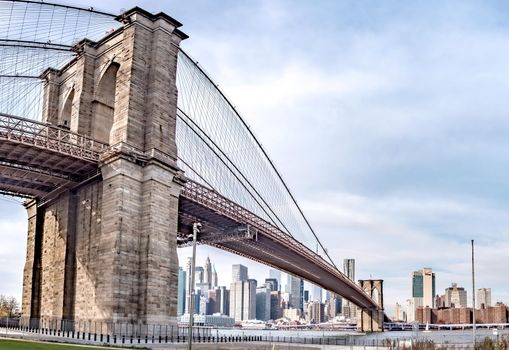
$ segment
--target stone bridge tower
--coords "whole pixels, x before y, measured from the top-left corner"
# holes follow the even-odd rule
[[[383,331],[384,319],[383,287],[383,280],[376,280],[371,279],[367,280],[359,280],[358,282],[360,287],[374,300],[378,303],[379,309],[359,309],[357,319],[358,325],[361,331],[366,332],[379,332]]]
[[[176,318],[178,261],[176,245],[179,194],[182,185],[181,174],[176,164],[177,154],[175,139],[177,98],[176,79],[177,57],[180,42],[188,37],[177,28],[182,24],[165,14],[152,14],[135,7],[117,18],[125,24],[98,42],[84,40],[76,46],[78,56],[61,70],[48,69],[42,76],[44,80],[44,121],[61,126],[108,144],[110,149],[101,158],[98,172],[76,186],[58,189],[48,203],[27,202],[29,217],[27,253],[24,274],[22,312],[25,323],[57,322],[61,320],[168,324]]]

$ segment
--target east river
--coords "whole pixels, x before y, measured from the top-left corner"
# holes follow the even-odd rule
[[[362,334],[350,331],[326,331],[304,330],[268,330],[234,329],[219,329],[217,331],[219,336],[257,336],[279,338],[307,338],[336,337],[346,339],[346,343],[364,343],[368,344],[372,342],[379,343],[386,339],[397,340],[409,343],[412,340],[431,340],[437,343],[468,344],[472,342],[472,330],[435,330],[427,332],[423,331],[387,331],[382,333]],[[493,330],[483,329],[477,329],[476,333],[478,342],[488,337],[494,340],[501,336],[508,336],[509,329],[499,330],[494,335]]]

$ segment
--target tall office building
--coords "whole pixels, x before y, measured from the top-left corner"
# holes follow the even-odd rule
[[[186,280],[187,282],[186,275],[186,271],[184,271],[182,267],[179,267],[178,278],[177,304],[177,315],[180,316],[184,314],[186,310],[185,311],[185,306],[187,302],[186,297]]]
[[[481,289],[477,289],[476,304],[477,309],[482,309],[486,308],[491,307],[491,288],[479,288]]]
[[[272,291],[271,294],[271,300],[270,313],[271,311],[270,319],[274,320],[278,319],[282,317],[281,302],[281,293],[278,289],[278,291]]]
[[[212,281],[212,273],[213,273],[212,269],[212,265],[208,256],[206,259],[206,260],[205,264],[203,268],[203,283],[207,284],[209,290],[210,289],[214,287]]]
[[[223,315],[229,315],[230,297],[230,290],[223,286],[215,288],[216,294],[216,307],[215,312],[219,313]]]
[[[266,285],[264,285],[256,288],[256,319],[266,321],[270,319],[271,315],[270,316],[271,298],[271,288]]]
[[[185,302],[184,309],[185,309],[184,313],[189,313],[189,308],[191,289],[192,289],[191,282],[191,275],[192,259],[191,257],[187,257],[186,262],[186,278],[185,287],[186,285],[185,294]]]
[[[232,282],[242,281],[246,281],[248,278],[248,270],[246,266],[239,264],[234,264],[236,265],[232,265]]]
[[[344,259],[343,264],[343,273],[350,279],[355,282],[355,259]]]
[[[256,287],[257,283],[256,280],[249,279],[244,281],[238,281],[232,282],[230,292],[230,317],[234,318],[237,323],[244,320],[256,319]]]
[[[302,310],[303,300],[303,282],[301,279],[289,274],[287,276],[287,290],[289,294],[288,303],[289,308],[294,308]],[[302,291],[301,288],[301,281],[302,283]]]
[[[344,259],[343,264],[343,274],[350,279],[355,282],[355,259]],[[349,301],[345,300],[342,306],[342,312],[346,319],[347,318],[354,318],[356,315],[356,306]]]
[[[338,315],[342,312],[342,298],[339,296],[333,293],[331,293],[329,299],[328,297],[326,301],[329,305],[329,317],[332,318],[336,317]]]
[[[322,302],[322,288],[318,286],[314,285],[313,284],[312,293],[312,301],[317,301]]]
[[[452,308],[467,308],[467,291],[462,287],[458,287],[456,283],[452,283],[451,287],[445,289],[445,307]]]
[[[243,316],[242,320],[252,320],[256,319],[256,295],[257,281],[253,279],[249,279],[246,281],[244,281],[243,304]]]
[[[435,273],[433,273],[431,268],[423,268],[422,270],[416,271],[412,273],[412,298],[415,298],[414,303],[416,307],[420,306],[432,308],[434,307],[435,287]]]
[[[276,279],[278,283],[278,286],[281,287],[281,272],[279,270],[271,269],[269,271],[269,278],[274,279]]]
[[[195,287],[196,285],[196,284],[200,284],[204,283],[204,268],[200,266],[196,266],[195,269]]]
[[[214,288],[218,287],[218,277],[214,264],[213,268],[212,277],[212,284],[211,288],[216,289]]]
[[[267,285],[270,289],[272,291],[278,291],[279,289],[279,282],[274,278],[269,278],[265,279],[265,285]]]

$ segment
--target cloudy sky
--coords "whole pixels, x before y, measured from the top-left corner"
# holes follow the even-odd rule
[[[430,266],[436,273],[438,293],[455,281],[470,290],[470,239],[476,240],[477,287],[492,287],[492,300],[509,302],[509,189],[507,183],[509,164],[509,3],[493,1],[276,1],[127,1],[121,2],[124,8],[138,5],[152,11],[163,10],[184,24],[182,30],[191,36],[182,45],[220,85],[241,112],[280,170],[332,257],[341,265],[344,258],[356,258],[356,278],[384,278],[386,307],[390,309],[396,301],[402,303],[411,296],[411,271]],[[24,255],[26,216],[20,204],[4,199],[0,201],[0,293],[20,296]],[[232,262],[245,262],[250,267],[250,275],[261,280],[267,276],[267,268],[209,248],[199,247],[198,263],[203,262],[208,254],[219,272],[222,285],[230,283]],[[116,2],[94,1],[73,2],[117,13],[121,10]],[[190,253],[187,249],[179,252],[182,261]]]

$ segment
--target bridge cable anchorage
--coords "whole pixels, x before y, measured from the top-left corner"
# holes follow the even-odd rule
[[[218,92],[238,119],[254,141],[275,174],[277,178],[283,186],[285,190],[304,222],[306,226],[312,234],[314,238],[318,243],[325,254],[335,269],[339,271],[336,265],[319,239],[318,236],[312,227],[309,221],[304,214],[296,199],[284,181],[282,176],[279,172],[263,147],[245,121],[240,115],[231,102],[227,99],[225,95],[199,65],[183,50],[179,49],[183,56],[207,79],[209,84]],[[181,93],[182,89],[179,89],[179,93]]]
[[[293,236],[290,232],[286,226],[262,196],[252,184],[238,168],[230,159],[226,154],[205,132],[183,111],[179,108],[178,110],[212,143],[219,151],[230,163],[234,168],[242,177],[271,212],[277,220],[283,227],[286,231],[287,234],[293,238]],[[201,139],[207,146],[208,144],[199,133],[196,132],[192,126],[177,113],[177,116]],[[212,152],[214,152],[227,168],[229,169],[229,167],[223,159],[217,155],[217,153],[209,146]],[[253,198],[258,204],[263,211],[265,211],[264,207],[259,203],[257,199],[253,196]],[[239,180],[242,185],[249,193],[251,192],[243,182]],[[237,176],[232,170],[232,173],[236,178]],[[268,217],[272,219],[272,217],[267,213]],[[276,226],[278,224],[274,223]]]

